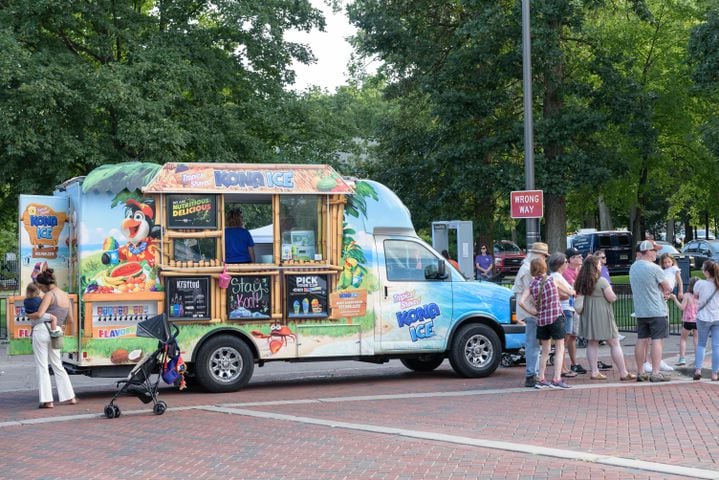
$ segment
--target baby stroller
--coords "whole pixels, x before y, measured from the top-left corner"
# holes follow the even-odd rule
[[[144,358],[129,372],[127,379],[117,382],[118,389],[111,401],[104,409],[105,416],[110,419],[119,417],[121,413],[119,408],[115,403],[120,395],[136,396],[145,404],[153,402],[153,412],[157,415],[162,415],[167,409],[167,403],[157,399],[159,382],[162,378],[166,383],[184,388],[184,372],[185,368],[176,339],[179,329],[174,325],[169,325],[165,313],[137,323],[137,337],[154,338],[159,339],[158,348]],[[152,375],[156,375],[154,381]]]

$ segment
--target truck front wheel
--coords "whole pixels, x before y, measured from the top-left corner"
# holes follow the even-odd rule
[[[254,360],[251,350],[245,342],[233,336],[227,335],[220,335],[208,340],[199,350],[195,364],[195,374],[200,384],[209,392],[218,393],[237,391],[246,385],[252,377],[254,366]]]
[[[433,371],[441,365],[444,360],[443,355],[434,355],[428,354],[413,358],[406,358],[400,360],[403,365],[412,371],[425,372]]]
[[[501,358],[501,342],[495,331],[489,326],[482,324],[471,324],[461,328],[454,337],[449,354],[450,363],[455,372],[461,376],[474,378],[485,377],[491,374],[498,368]]]

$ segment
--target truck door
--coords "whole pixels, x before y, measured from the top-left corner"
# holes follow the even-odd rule
[[[376,338],[379,338],[380,352],[407,351],[440,351],[444,350],[453,312],[451,274],[448,268],[446,278],[438,278],[438,263],[445,261],[418,239],[385,237],[377,236],[377,251],[380,256],[380,282],[381,319],[376,325]]]

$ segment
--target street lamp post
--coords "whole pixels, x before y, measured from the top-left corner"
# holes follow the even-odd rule
[[[524,114],[524,139],[525,161],[525,182],[526,190],[534,190],[534,155],[532,99],[531,47],[530,26],[530,11],[529,0],[522,0],[522,48],[523,70]],[[540,239],[539,224],[539,219],[535,218],[528,218],[526,221],[526,235],[527,247]]]

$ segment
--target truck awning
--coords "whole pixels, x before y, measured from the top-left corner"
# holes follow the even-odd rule
[[[150,183],[142,189],[144,193],[256,193],[319,194],[352,194],[354,189],[329,165],[261,164],[185,163],[166,163],[157,173]]]

